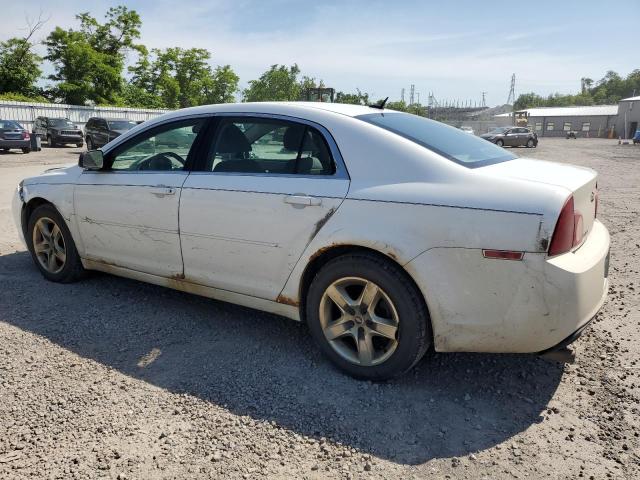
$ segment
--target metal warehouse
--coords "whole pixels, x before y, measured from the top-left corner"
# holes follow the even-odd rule
[[[617,132],[616,123],[618,116],[618,105],[601,105],[595,106],[553,107],[546,107],[532,108],[513,112],[513,114],[503,114],[509,117],[515,116],[513,123],[525,125],[534,130],[539,136],[554,137],[564,136],[570,131],[576,131],[580,137],[603,137],[614,138]]]
[[[616,124],[616,133],[623,138],[631,138],[635,135],[636,130],[640,128],[640,96],[636,96],[621,100],[618,107],[618,114]]]

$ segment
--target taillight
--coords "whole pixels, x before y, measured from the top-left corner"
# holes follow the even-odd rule
[[[22,139],[25,140],[29,140],[30,138],[30,136],[28,132],[27,131],[23,131],[22,134]]]
[[[573,209],[573,194],[567,200],[561,210],[558,218],[558,222],[551,238],[551,243],[549,246],[549,256],[557,255],[568,252],[576,244],[576,222],[577,218]],[[582,222],[582,215],[578,214],[580,219],[579,221]]]

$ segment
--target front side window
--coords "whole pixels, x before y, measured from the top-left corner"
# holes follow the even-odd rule
[[[116,149],[111,156],[111,170],[120,171],[179,171],[184,170],[189,154],[204,120],[199,119],[195,120],[189,120],[162,126],[143,133]]]
[[[272,119],[252,118],[243,119],[223,118],[218,127],[218,132],[210,149],[205,170],[220,173],[249,173],[303,175],[331,175],[336,171],[327,143],[318,130],[309,126],[293,122]]]
[[[414,142],[457,163],[470,168],[480,167],[513,159],[517,157],[492,143],[481,138],[469,135],[457,129],[436,121],[415,115],[397,112],[377,113],[363,115],[355,117],[389,131]],[[490,133],[506,133],[509,128],[499,128]]]

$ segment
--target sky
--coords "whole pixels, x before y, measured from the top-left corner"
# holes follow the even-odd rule
[[[480,102],[484,91],[488,105],[504,104],[508,97],[511,75],[516,74],[516,95],[532,91],[541,94],[579,92],[581,77],[600,79],[610,69],[625,76],[640,65],[637,43],[640,0],[629,0],[616,4],[624,10],[600,1],[493,1],[345,0],[341,1],[269,0],[144,0],[111,2],[100,0],[23,0],[18,2],[2,1],[0,21],[0,40],[23,34],[26,16],[37,17],[39,10],[48,21],[37,37],[41,41],[54,26],[76,27],[75,13],[87,11],[101,20],[108,7],[123,4],[139,12],[142,19],[141,42],[149,48],[192,47],[206,48],[212,53],[211,66],[230,64],[240,77],[241,88],[274,64],[298,64],[304,74],[320,80],[339,91],[353,92],[358,88],[374,99],[387,97],[398,100],[404,87],[407,99],[412,83],[423,104],[431,91],[439,101]],[[44,65],[45,74],[51,73],[51,65]]]

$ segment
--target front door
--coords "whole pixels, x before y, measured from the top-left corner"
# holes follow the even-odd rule
[[[180,208],[180,226],[186,279],[201,284],[267,299],[276,298],[305,248],[317,232],[339,206],[347,194],[349,180],[337,149],[321,126],[274,118],[239,116],[218,119],[216,132],[197,172],[192,173],[184,184]]]
[[[167,124],[143,132],[105,155],[105,169],[101,171],[84,171],[75,189],[74,202],[81,238],[86,258],[151,274],[163,276],[181,276],[183,272],[178,220],[181,188],[188,176],[189,157],[203,119],[195,119]]]

